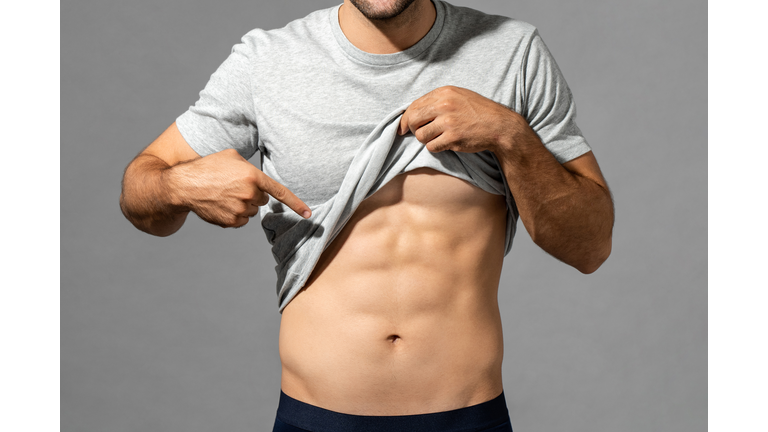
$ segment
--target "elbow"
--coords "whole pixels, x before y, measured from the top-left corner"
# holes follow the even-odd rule
[[[577,263],[572,265],[579,271],[584,274],[591,274],[598,270],[611,254],[612,242],[610,238],[602,244],[599,248],[596,248],[589,253],[585,254],[584,259]]]
[[[187,215],[186,213],[176,217],[175,220],[170,221],[158,220],[145,212],[143,213],[125,201],[125,194],[121,194],[120,201],[120,208],[123,215],[134,227],[143,232],[158,237],[167,237],[173,234],[179,230],[183,224]]]
[[[169,229],[165,228],[161,229],[154,229],[151,227],[140,227],[137,225],[135,225],[138,229],[148,234],[158,237],[167,237],[173,234],[179,230],[177,229]]]
[[[591,274],[598,270],[609,257],[612,250],[612,227],[608,229],[591,229],[582,226],[568,230],[559,229],[553,229],[551,225],[539,224],[534,226],[526,226],[533,241],[546,252],[584,274]]]
[[[598,270],[605,260],[600,261],[593,261],[586,263],[581,263],[578,265],[573,266],[583,274],[588,275],[586,274],[591,274]]]

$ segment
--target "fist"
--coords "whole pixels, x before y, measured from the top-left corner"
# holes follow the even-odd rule
[[[508,108],[470,90],[451,86],[438,88],[416,100],[407,108],[401,118],[399,131],[401,135],[409,131],[432,152],[448,150],[471,153],[487,150],[494,151],[507,139],[529,128],[527,122],[518,114]]]
[[[178,200],[182,206],[195,213],[204,221],[223,227],[242,227],[257,213],[259,206],[265,205],[271,196],[286,205],[304,218],[308,218],[311,214],[310,208],[284,186],[269,177],[246,160],[235,149],[228,149],[190,162],[177,165],[172,168],[170,181],[178,192]]]

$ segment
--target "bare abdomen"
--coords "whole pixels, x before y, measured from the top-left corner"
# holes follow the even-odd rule
[[[450,410],[487,401],[501,393],[502,333],[497,301],[497,291],[503,256],[506,211],[503,197],[487,193],[459,179],[425,168],[398,177],[365,201],[319,261],[307,285],[283,311],[280,334],[283,391],[296,399],[334,411],[362,415],[402,415]]]

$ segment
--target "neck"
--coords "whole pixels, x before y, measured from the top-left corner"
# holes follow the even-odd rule
[[[339,11],[339,24],[344,34],[351,43],[360,50],[374,54],[388,54],[400,52],[414,45],[428,33],[434,23],[436,16],[435,7],[430,0],[416,0],[400,14],[392,18],[380,20],[372,20],[365,17],[349,0],[345,0]]]

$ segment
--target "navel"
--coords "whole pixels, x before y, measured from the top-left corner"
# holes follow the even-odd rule
[[[398,342],[401,339],[399,335],[393,334],[389,336],[388,335],[387,339],[389,342],[394,344]]]

